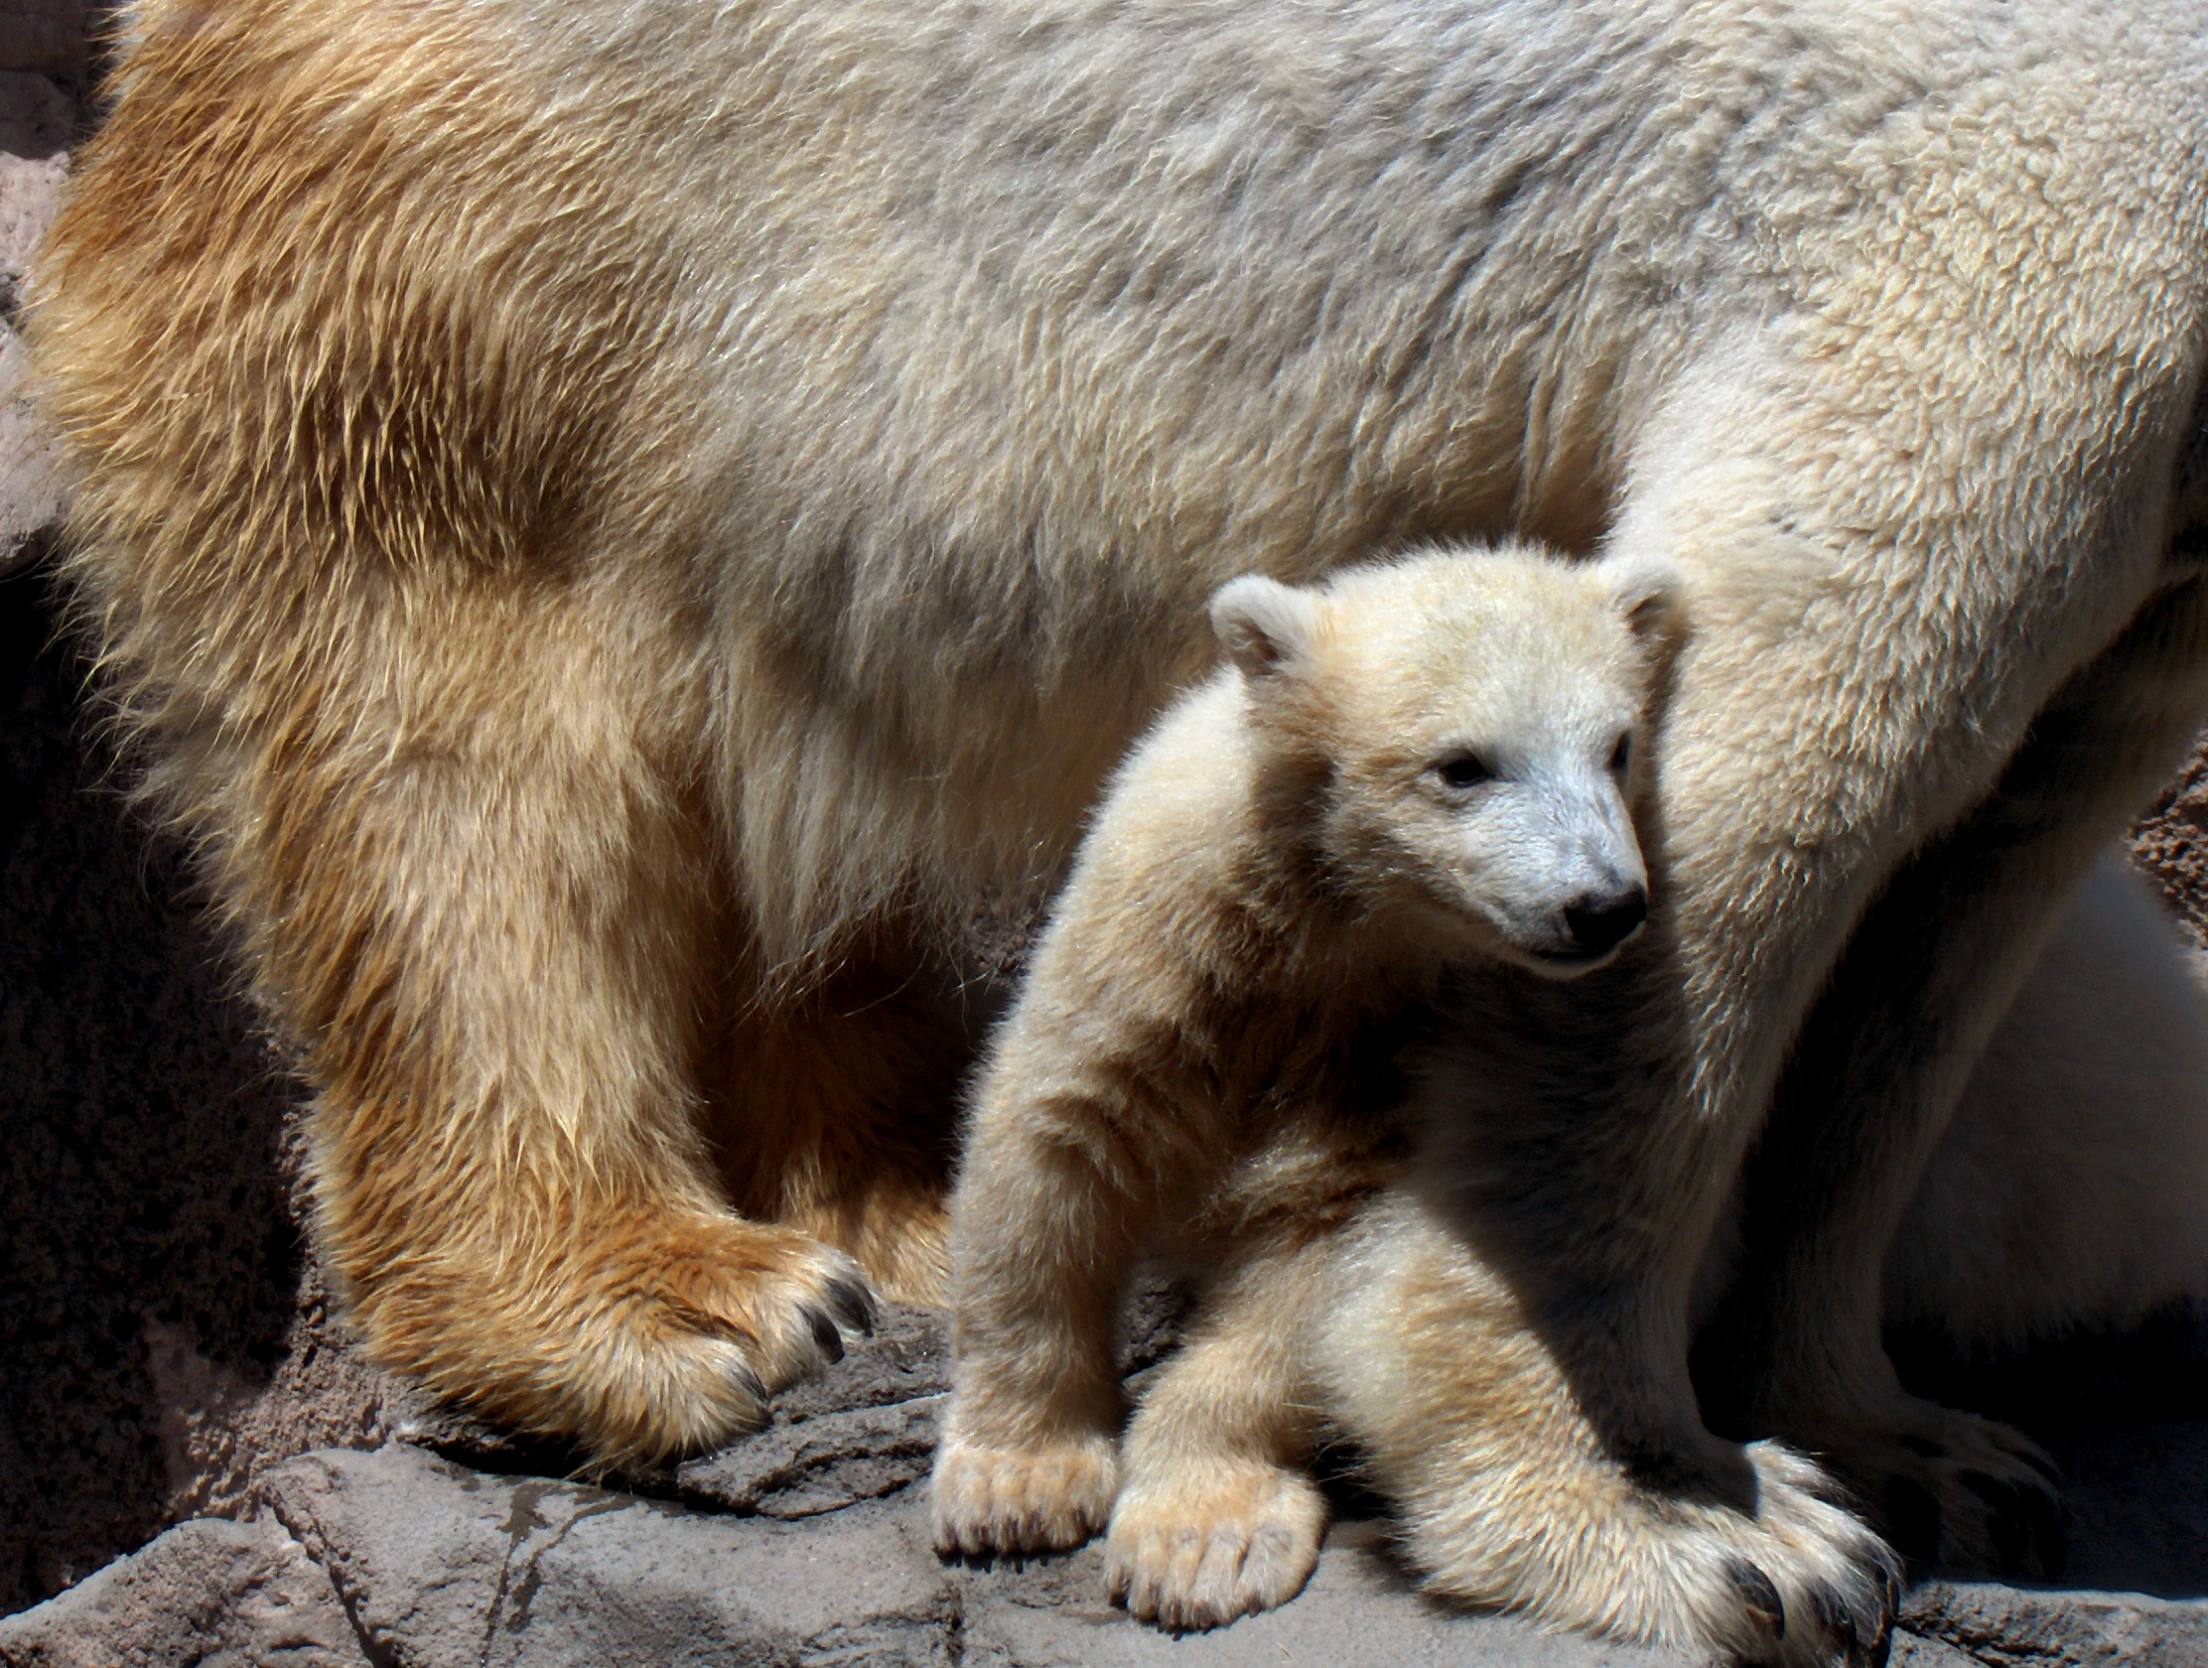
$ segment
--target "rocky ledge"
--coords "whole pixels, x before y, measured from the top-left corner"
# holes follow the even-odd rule
[[[1389,1553],[1384,1524],[1347,1501],[1310,1587],[1287,1607],[1216,1633],[1176,1640],[1128,1620],[1103,1602],[1099,1549],[987,1568],[942,1563],[928,1547],[925,1476],[946,1381],[943,1327],[933,1314],[898,1309],[831,1374],[786,1396],[767,1429],[718,1453],[617,1490],[547,1475],[561,1463],[444,1415],[419,1419],[380,1449],[311,1451],[262,1475],[249,1517],[190,1519],[50,1601],[0,1623],[0,1661],[11,1668],[279,1664],[293,1668],[830,1664],[1209,1665],[1427,1661],[1582,1668],[1685,1662],[1679,1656],[1544,1634],[1509,1618],[1451,1612],[1420,1597]],[[2040,1425],[2071,1478],[2073,1586],[2037,1589],[1928,1577],[1909,1593],[1893,1660],[1920,1668],[2135,1664],[2208,1668],[2208,1418],[2171,1416],[2166,1387],[2145,1401],[2076,1368],[2072,1360],[2030,1368],[2035,1386],[2068,1372],[2067,1395],[2040,1407]]]

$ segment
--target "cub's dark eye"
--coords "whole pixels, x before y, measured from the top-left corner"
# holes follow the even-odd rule
[[[1631,734],[1622,734],[1617,740],[1609,761],[1609,768],[1612,772],[1621,773],[1626,771],[1630,763],[1632,744]]]
[[[1444,784],[1453,789],[1469,788],[1491,779],[1493,772],[1477,755],[1467,752],[1451,755],[1436,762],[1431,768]]]

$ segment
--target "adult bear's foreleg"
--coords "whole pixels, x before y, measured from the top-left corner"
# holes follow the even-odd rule
[[[577,1441],[593,1460],[630,1464],[713,1443],[762,1418],[766,1392],[837,1350],[837,1326],[865,1319],[866,1289],[849,1259],[802,1232],[737,1217],[714,1180],[700,1122],[704,1013],[727,994],[710,822],[695,753],[698,654],[607,588],[465,573],[422,576],[334,639],[323,698],[293,703],[274,730],[247,728],[217,799],[228,903],[244,922],[260,979],[300,1042],[313,1089],[311,1179],[322,1238],[373,1356],[515,1427]]]
[[[1369,1445],[1397,1456],[1382,1478],[1405,1504],[1407,1542],[1441,1590],[1627,1635],[1704,1642],[1806,1663],[1855,1655],[1878,1624],[1882,1556],[1808,1458],[1766,1442],[1740,1448],[1706,1429],[1687,1366],[1694,1277],[1801,1028],[1864,914],[1915,852],[1985,799],[2058,689],[2125,629],[2162,574],[2156,480],[2166,491],[2182,378],[2157,385],[2154,402],[2103,410],[2086,387],[2046,410],[2075,456],[2113,459],[2068,496],[2020,494],[1960,414],[1862,398],[1930,382],[1939,367],[1888,361],[1913,343],[1798,324],[1748,340],[1707,379],[1687,382],[1635,463],[1613,545],[1661,550],[1687,569],[1687,634],[1660,739],[1655,917],[1645,950],[1573,987],[1478,993],[1427,1091],[1433,1143],[1413,1264],[1374,1287],[1377,1332],[1345,1318],[1329,1332],[1328,1374]],[[1515,1526],[1544,1517],[1598,1526],[1607,1554],[1528,1557]],[[1391,1386],[1432,1384],[1413,1418]],[[1784,1618],[1777,1648],[1743,1643]]]
[[[1741,1276],[1704,1353],[1704,1396],[1753,1434],[1777,1434],[1823,1454],[1858,1490],[1902,1548],[1916,1556],[2049,1577],[2061,1564],[2059,1516],[2047,1461],[2015,1432],[1905,1394],[1880,1343],[1884,1255],[1977,1061],[2092,859],[2179,766],[2208,705],[2208,581],[2187,579],[2154,596],[2119,641],[2057,691],[1990,797],[1958,827],[1917,855],[1868,913],[1803,1031],[1775,1101],[1772,1121],[1748,1170]]]

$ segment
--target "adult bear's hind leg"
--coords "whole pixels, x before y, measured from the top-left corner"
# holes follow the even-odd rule
[[[1992,1361],[2070,1333],[2129,1329],[2169,1306],[2208,1295],[2208,961],[2152,880],[2137,871],[2120,843],[2103,853],[1982,1057],[1884,1261],[1884,1319],[1949,1355]]]

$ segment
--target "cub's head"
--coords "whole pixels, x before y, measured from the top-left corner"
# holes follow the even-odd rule
[[[1647,876],[1630,808],[1644,782],[1645,718],[1670,637],[1679,573],[1668,561],[1629,557],[1572,563],[1518,545],[1491,550],[1433,550],[1346,571],[1311,589],[1244,575],[1214,593],[1210,618],[1246,684],[1248,717],[1259,749],[1303,783],[1319,856],[1333,880],[1374,908],[1459,945],[1565,978],[1598,967],[1638,930],[1647,913]]]

